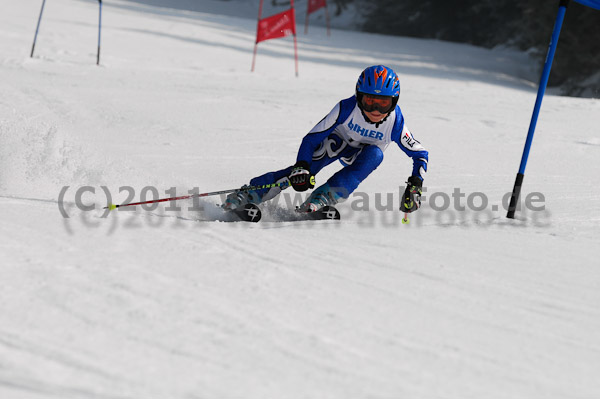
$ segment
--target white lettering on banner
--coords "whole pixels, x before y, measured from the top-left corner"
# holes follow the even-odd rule
[[[269,28],[268,23],[265,22],[261,24],[263,30],[266,30],[266,35],[264,35],[268,37],[270,36],[275,32],[280,31],[284,33],[286,35],[288,35],[292,33],[290,29],[281,29],[288,24],[289,20],[288,14],[284,14],[281,19],[276,22],[270,29],[266,29]]]

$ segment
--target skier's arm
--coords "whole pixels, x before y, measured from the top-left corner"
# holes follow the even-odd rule
[[[355,97],[354,96],[341,101],[303,138],[302,143],[298,151],[297,162],[305,162],[310,166],[312,163],[312,157],[314,153],[321,144],[350,113],[354,107],[356,103]]]
[[[405,124],[403,116],[400,116],[396,122],[392,135],[392,140],[396,142],[402,151],[404,151],[407,155],[413,159],[413,165],[412,176],[417,176],[422,181],[427,170],[428,158],[428,151],[422,146],[420,142],[416,140]]]

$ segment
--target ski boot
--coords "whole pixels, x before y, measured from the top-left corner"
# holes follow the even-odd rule
[[[297,212],[303,213],[309,213],[316,212],[326,207],[332,207],[336,204],[339,197],[334,191],[330,189],[329,184],[325,184],[314,190],[307,200],[299,207],[298,206]]]
[[[225,201],[221,206],[224,210],[231,211],[241,208],[248,204],[257,204],[261,202],[261,198],[256,191],[250,191],[246,190],[247,185],[244,185],[238,190],[228,195]]]

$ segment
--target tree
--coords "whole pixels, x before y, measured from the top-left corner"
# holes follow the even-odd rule
[[[523,50],[530,50],[541,67],[545,56],[558,6],[558,1],[538,0],[529,0],[525,2],[518,2],[507,0],[372,0],[365,9],[366,21],[363,30],[379,33],[426,38],[433,38],[482,46],[490,48],[499,45],[513,46]],[[596,83],[587,82],[587,88],[582,85],[587,79],[600,71],[600,20],[600,12],[571,1],[565,20],[550,80],[550,85],[560,85],[566,95],[594,94],[600,97],[600,74]]]

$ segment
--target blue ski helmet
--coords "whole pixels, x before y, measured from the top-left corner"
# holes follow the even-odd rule
[[[392,105],[388,112],[391,112],[395,107],[398,101],[400,92],[400,84],[398,76],[391,68],[381,65],[376,65],[367,68],[362,72],[358,79],[356,86],[356,91],[357,103],[362,110],[362,97],[365,93],[373,96],[388,97],[392,97]]]

